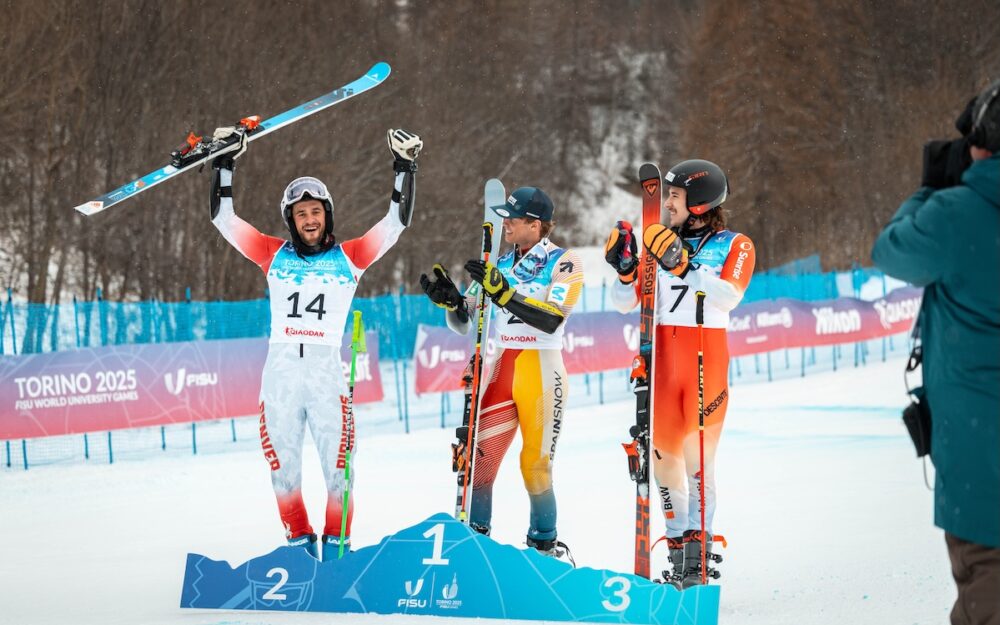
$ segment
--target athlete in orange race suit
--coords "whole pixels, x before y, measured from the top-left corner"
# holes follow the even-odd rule
[[[730,312],[739,303],[751,279],[755,263],[755,248],[749,237],[726,229],[722,205],[728,194],[728,181],[720,168],[707,160],[687,160],[676,165],[664,176],[664,207],[669,213],[669,226],[654,223],[643,234],[643,244],[658,262],[653,370],[652,435],[652,468],[659,490],[673,571],[664,571],[668,581],[688,586],[700,579],[701,547],[701,517],[699,481],[704,479],[706,542],[710,551],[716,496],[714,460],[729,400],[727,330]],[[621,313],[632,311],[639,302],[638,262],[621,264],[627,247],[632,247],[630,258],[636,259],[635,240],[628,222],[618,222],[606,244],[606,260],[621,274],[612,291],[612,302]],[[698,351],[703,351],[704,454],[705,462],[704,478],[700,467]],[[703,329],[696,322],[696,293],[705,292]]]

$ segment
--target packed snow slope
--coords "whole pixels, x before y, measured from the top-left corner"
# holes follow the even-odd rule
[[[735,385],[718,458],[719,504],[715,529],[730,541],[724,554],[720,622],[726,624],[944,623],[954,597],[942,532],[932,526],[932,500],[898,415],[903,402],[900,359],[882,363],[773,382]],[[283,538],[265,464],[258,449],[124,461],[112,465],[83,464],[0,471],[0,622],[10,624],[83,624],[391,623],[428,624],[428,617],[204,612],[178,609],[186,553],[196,552],[235,564],[272,550]],[[634,493],[622,447],[634,409],[631,401],[569,409],[555,462],[560,538],[570,544],[579,565],[631,571]],[[353,541],[364,546],[439,511],[452,511],[455,489],[449,458],[453,429],[427,429],[410,434],[366,435],[362,423],[356,460],[357,494]],[[522,544],[527,524],[527,500],[518,472],[516,442],[500,472],[496,489],[494,538],[503,543]],[[307,440],[305,476],[306,499],[318,530],[325,494],[316,453]],[[665,551],[654,553],[654,568],[665,568]],[[662,532],[662,519],[657,518],[653,532]]]

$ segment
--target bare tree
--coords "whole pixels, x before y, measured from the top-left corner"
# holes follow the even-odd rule
[[[6,0],[0,32],[0,284],[37,303],[24,348],[35,349],[47,321],[44,306],[74,296],[120,300],[180,300],[189,287],[196,299],[261,298],[266,286],[257,269],[229,247],[208,223],[209,172],[187,174],[91,219],[74,214],[72,206],[162,165],[189,130],[202,134],[251,114],[273,115],[354,78],[376,60],[390,60],[394,74],[382,87],[255,143],[238,163],[235,186],[237,212],[263,231],[283,237],[285,229],[276,210],[283,187],[296,175],[315,175],[328,183],[335,198],[335,233],[340,240],[358,236],[383,216],[393,179],[383,134],[388,127],[407,127],[425,137],[414,222],[394,249],[364,277],[361,295],[415,289],[416,277],[438,260],[456,270],[475,252],[483,181],[499,175],[510,188],[533,184],[546,188],[559,207],[559,239],[571,245],[595,243],[595,232],[615,219],[605,207],[615,185],[633,189],[637,163],[651,158],[663,164],[698,156],[718,161],[732,179],[731,222],[757,240],[762,268],[818,252],[830,268],[864,262],[878,229],[919,176],[919,146],[930,137],[952,135],[951,120],[1000,63],[994,39],[1000,28],[1000,7],[987,0],[962,0],[937,7],[910,0],[781,0],[777,2],[721,0],[550,3],[542,0],[488,0],[474,4],[427,0],[292,1],[275,7],[252,2],[234,6],[194,2]]]

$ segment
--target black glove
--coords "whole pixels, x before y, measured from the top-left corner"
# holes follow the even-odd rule
[[[435,277],[433,281],[424,273],[419,278],[421,288],[434,304],[449,311],[458,312],[460,317],[465,313],[467,319],[467,311],[465,311],[465,301],[443,266],[435,263],[432,270]]]
[[[507,280],[494,264],[477,259],[467,261],[464,267],[469,274],[471,279],[482,285],[484,290],[494,303],[502,307],[510,301],[515,292]]]
[[[621,277],[623,282],[630,282],[634,280],[638,263],[638,250],[631,224],[625,221],[618,221],[610,233],[605,246],[605,259]]]

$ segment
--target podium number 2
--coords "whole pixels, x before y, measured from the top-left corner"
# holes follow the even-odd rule
[[[288,572],[283,568],[276,567],[269,570],[265,576],[269,579],[276,575],[280,578],[275,586],[262,595],[262,599],[269,600],[284,600],[287,598],[286,594],[276,592],[286,584],[289,576]]]
[[[432,554],[430,558],[424,558],[421,564],[428,565],[449,565],[449,559],[442,558],[442,553],[444,533],[444,524],[439,523],[433,526],[422,535],[427,538],[433,537],[434,539]]]
[[[620,576],[615,576],[605,581],[604,587],[609,588],[618,584],[619,589],[612,591],[612,597],[619,599],[619,603],[613,603],[607,599],[602,602],[602,606],[606,609],[613,612],[618,612],[625,611],[628,607],[630,603],[630,598],[628,594],[630,587],[630,582],[627,578]]]

